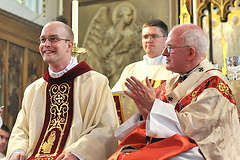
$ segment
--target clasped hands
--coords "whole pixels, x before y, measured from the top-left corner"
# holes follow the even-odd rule
[[[155,100],[155,94],[154,90],[149,81],[148,77],[147,76],[145,80],[146,82],[146,86],[140,81],[134,77],[132,76],[129,78],[127,78],[125,83],[126,87],[131,91],[125,90],[124,93],[134,100],[135,103],[138,108],[139,111],[142,115],[145,120],[146,120],[147,117],[149,112],[151,109]]]

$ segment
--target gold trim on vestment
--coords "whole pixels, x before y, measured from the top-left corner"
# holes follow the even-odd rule
[[[50,100],[50,117],[46,131],[46,132],[39,148],[37,153],[35,157],[49,157],[56,156],[58,152],[60,145],[61,144],[65,129],[68,122],[68,118],[69,114],[68,112],[69,108],[69,104],[68,102],[70,89],[71,87],[66,83],[59,84],[61,85],[56,84],[52,85],[49,90]],[[51,153],[52,148],[57,145],[56,149],[55,149],[54,153]],[[59,140],[57,141],[56,142],[57,136],[59,136]],[[60,133],[58,135],[57,131],[58,132]]]

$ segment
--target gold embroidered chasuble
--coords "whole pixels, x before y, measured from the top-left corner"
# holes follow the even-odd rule
[[[19,113],[11,134],[7,151],[7,159],[9,159],[16,150],[20,149],[24,151],[27,158],[32,156],[38,143],[39,138],[44,136],[42,136],[42,131],[45,125],[46,110],[47,98],[46,93],[50,87],[47,89],[49,83],[56,84],[60,87],[60,84],[70,82],[73,78],[74,80],[73,88],[69,88],[73,93],[73,110],[72,123],[62,152],[70,152],[80,156],[87,160],[97,159],[100,160],[105,160],[113,153],[114,153],[117,147],[117,140],[114,136],[114,132],[119,125],[118,119],[114,105],[113,97],[108,84],[108,79],[104,75],[92,70],[86,72],[80,75],[75,78],[71,77],[82,71],[90,67],[84,62],[82,62],[67,72],[66,75],[56,79],[46,76],[37,80],[26,88],[22,102],[22,107]],[[57,104],[60,97],[56,96],[56,102]],[[42,144],[48,140],[44,141],[39,143]],[[71,101],[71,97],[69,97],[69,102]],[[49,159],[44,157],[41,159]],[[51,80],[58,80],[54,82]],[[50,137],[49,142],[52,141]],[[49,97],[49,102],[51,102]]]
[[[46,94],[47,92],[46,99],[46,108],[45,119],[42,131],[40,137],[33,153],[29,160],[39,159],[40,160],[49,160],[56,159],[62,152],[66,142],[70,129],[72,121],[73,111],[73,84],[74,78],[92,69],[84,62],[79,64],[83,67],[83,70],[75,69],[74,68],[61,77],[59,78],[51,78],[49,74],[48,69],[43,78],[48,82],[47,89]]]

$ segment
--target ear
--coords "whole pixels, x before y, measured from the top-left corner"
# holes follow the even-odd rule
[[[194,47],[189,47],[190,50],[188,55],[187,60],[190,61],[196,58],[197,54],[196,51]]]
[[[68,43],[68,47],[67,50],[70,50],[71,53],[73,46],[73,41],[69,41]]]

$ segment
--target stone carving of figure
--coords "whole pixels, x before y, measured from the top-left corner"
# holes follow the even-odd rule
[[[212,16],[212,41],[213,63],[220,65],[222,68],[223,66],[223,46],[221,42],[222,38],[222,34],[220,18],[215,12]],[[209,35],[209,31],[208,16],[206,17],[204,17],[202,23],[203,21],[203,29],[206,34]]]
[[[227,45],[227,56],[239,56],[240,54],[240,36],[239,38],[240,32],[240,27],[239,23],[240,17],[238,16],[234,16],[229,19],[229,23],[226,23],[226,27],[225,34]]]
[[[213,48],[213,63],[218,64],[222,67],[224,66],[223,61],[223,45],[221,41],[223,37],[222,36],[221,24],[222,25],[220,22],[217,26],[217,21],[216,19],[212,19],[212,32]]]
[[[106,7],[101,8],[94,18],[91,23],[88,31],[83,43],[83,47],[89,50],[84,56],[79,56],[88,62],[92,68],[104,74],[108,77],[110,82],[110,86],[116,83],[123,69],[126,65],[135,61],[143,57],[139,53],[141,49],[140,42],[140,31],[137,27],[135,23],[136,15],[136,11],[134,7],[129,3],[125,2],[120,4],[113,10],[112,15],[112,22],[110,23],[108,19],[108,11]]]

